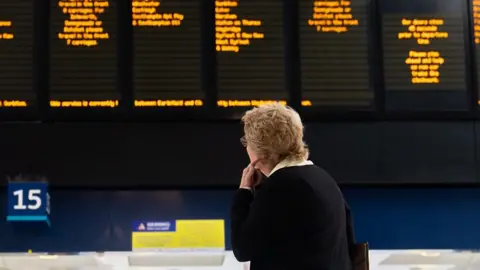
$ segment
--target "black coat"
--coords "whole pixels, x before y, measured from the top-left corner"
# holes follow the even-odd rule
[[[314,165],[282,168],[269,177],[263,180],[260,189],[253,191],[245,189],[240,189],[236,192],[231,212],[231,236],[233,252],[238,261],[251,261],[251,270],[351,270],[351,263],[349,253],[349,242],[354,241],[350,215],[347,217],[348,206],[345,204],[343,196],[334,179],[322,169]]]

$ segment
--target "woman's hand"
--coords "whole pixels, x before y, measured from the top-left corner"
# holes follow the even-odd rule
[[[259,182],[262,176],[261,177],[261,173],[259,170],[255,169],[255,164],[256,162],[249,164],[243,171],[242,177],[241,179],[240,188],[252,188],[259,184]]]

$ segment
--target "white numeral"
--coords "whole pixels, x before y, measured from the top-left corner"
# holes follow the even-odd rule
[[[28,205],[25,205],[23,201],[23,190],[18,190],[13,192],[13,196],[17,197],[17,204],[12,207],[16,210],[25,210],[27,209],[32,210],[36,210],[40,208],[42,204],[41,198],[40,197],[41,193],[41,189],[31,189],[33,190],[28,190],[28,201],[29,201]]]

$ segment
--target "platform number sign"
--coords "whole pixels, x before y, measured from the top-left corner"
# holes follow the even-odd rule
[[[44,182],[10,182],[8,185],[8,212],[7,221],[24,222],[40,221],[49,222],[50,206],[50,197],[48,191],[48,183]]]

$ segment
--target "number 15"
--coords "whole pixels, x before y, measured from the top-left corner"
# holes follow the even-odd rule
[[[40,198],[41,193],[41,189],[31,189],[33,190],[28,190],[28,202],[32,202],[27,205],[24,204],[23,199],[23,194],[24,190],[18,190],[13,192],[13,196],[17,197],[17,204],[12,207],[16,210],[25,210],[27,209],[32,210],[36,210],[40,208],[42,204],[41,197]]]

